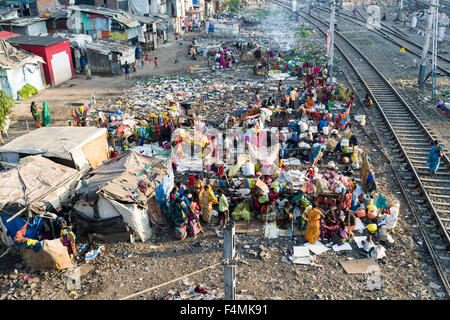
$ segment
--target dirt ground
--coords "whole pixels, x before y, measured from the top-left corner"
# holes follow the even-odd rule
[[[378,190],[391,201],[398,199],[401,203],[400,219],[393,235],[395,243],[385,245],[387,257],[379,261],[381,284],[380,289],[371,289],[368,285],[368,274],[346,274],[339,262],[363,258],[364,254],[352,240],[353,250],[336,252],[330,250],[318,256],[314,265],[297,265],[289,262],[287,251],[295,245],[300,245],[305,242],[304,237],[296,231],[293,239],[286,237],[268,239],[263,237],[261,224],[253,221],[249,233],[238,233],[236,243],[239,261],[237,269],[237,293],[241,299],[274,299],[347,300],[351,299],[370,300],[402,299],[409,300],[444,299],[445,295],[413,219],[386,162],[356,124],[354,130],[364,151],[369,153],[377,179]],[[203,225],[205,234],[197,238],[188,237],[185,241],[175,241],[169,232],[160,232],[153,242],[140,242],[98,243],[104,245],[106,251],[90,263],[93,268],[81,277],[81,288],[72,296],[66,287],[65,273],[33,271],[22,265],[19,257],[8,256],[0,259],[0,299],[64,300],[69,299],[118,299],[217,263],[222,259],[223,241],[221,230],[214,228],[215,217],[211,225]],[[179,48],[172,38],[165,49],[158,49],[157,54],[161,69],[154,71],[152,65],[140,69],[133,80],[126,80],[122,77],[104,77],[94,76],[94,80],[85,80],[85,76],[78,76],[61,86],[43,91],[32,99],[39,102],[46,100],[54,110],[55,119],[63,123],[70,117],[70,107],[72,102],[87,102],[93,93],[98,101],[107,101],[123,90],[132,86],[138,78],[158,74],[185,74],[192,61],[188,60],[186,52],[190,35],[185,37],[183,48]],[[134,298],[140,300],[205,299],[223,299],[223,266],[219,265],[213,269],[191,276]],[[27,114],[28,102],[15,109],[14,113],[19,121],[12,126],[11,135],[20,133],[19,126],[25,118],[31,123],[31,117]],[[278,17],[277,12],[284,12],[286,26],[295,23],[295,18],[289,20],[290,14],[275,6],[268,6],[269,14],[267,23],[275,22]],[[197,284],[209,291],[207,295],[194,295],[192,291]],[[196,65],[206,65],[205,59],[194,61]],[[361,111],[358,105],[352,112],[352,117]],[[339,167],[343,169],[337,157],[331,158]],[[324,47],[325,39],[320,36],[317,40]],[[172,64],[174,57],[178,59],[178,64]],[[343,83],[344,79],[338,76],[338,81]],[[363,222],[367,225],[368,219],[363,217]],[[221,80],[219,72],[217,82]]]
[[[176,40],[174,35],[169,35],[169,39],[167,43],[161,45],[157,50],[149,52],[149,63],[142,67],[140,59],[136,64],[137,68],[136,73],[131,73],[130,79],[125,79],[124,75],[109,76],[103,75],[93,75],[89,81],[84,73],[75,75],[75,77],[57,86],[51,87],[41,91],[27,100],[18,100],[10,116],[11,120],[10,128],[8,132],[9,137],[4,137],[5,143],[9,142],[16,137],[27,132],[27,121],[29,130],[34,130],[34,123],[29,109],[32,101],[35,101],[38,106],[42,107],[42,103],[46,101],[50,108],[52,125],[67,125],[67,121],[73,119],[71,115],[72,107],[80,105],[82,103],[88,103],[92,95],[94,96],[98,105],[104,104],[120,94],[121,92],[134,86],[137,81],[158,75],[177,75],[189,73],[189,66],[203,66],[207,64],[206,58],[200,57],[195,61],[189,58],[187,53],[193,38],[202,35],[204,31],[187,33],[183,37],[183,44],[181,47]],[[156,56],[158,59],[158,64],[159,68],[155,70],[153,61]]]

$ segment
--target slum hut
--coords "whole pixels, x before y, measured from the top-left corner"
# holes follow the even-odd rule
[[[131,64],[135,62],[135,47],[116,40],[99,40],[96,42],[85,44],[87,60],[93,73],[121,74],[121,66],[127,62]]]
[[[141,241],[149,240],[153,234],[151,224],[161,227],[167,225],[163,213],[168,210],[166,204],[169,194],[174,185],[174,179],[171,161],[145,156],[133,150],[123,155],[112,159],[95,170],[84,180],[79,182],[77,187],[72,193],[71,200],[73,207],[70,218],[75,226],[75,231],[78,236],[94,233],[106,236],[120,238],[120,235],[125,235],[124,239],[130,239],[129,235],[135,233]]]
[[[14,19],[19,17],[18,14],[18,10],[14,8],[0,8],[0,21],[3,20]]]
[[[159,43],[158,32],[157,28],[162,21],[162,19],[154,17],[142,16],[135,14],[130,13],[129,15],[138,21],[141,25],[140,32],[138,36],[138,40],[141,45],[142,49],[146,51],[153,50],[157,50]]]
[[[58,33],[54,33],[53,36],[55,37],[59,37],[64,39],[69,40],[72,57],[73,65],[76,72],[81,72],[84,68],[87,62],[87,58],[85,44],[92,43],[93,41],[92,37],[88,35],[80,34]]]
[[[3,91],[14,99],[18,101],[21,91],[26,84],[31,85],[38,90],[42,90],[44,87],[43,82],[42,65],[44,61],[42,58],[33,54],[26,52],[15,47],[3,39],[0,39],[0,84]],[[26,98],[29,96],[25,96],[21,98]]]
[[[18,163],[22,157],[39,154],[51,159],[58,163],[63,164],[76,169],[82,169],[91,166],[95,168],[108,158],[107,130],[103,128],[85,127],[58,127],[43,127],[21,136],[8,143],[0,148],[0,156],[2,161],[10,163]]]
[[[9,170],[0,172],[0,256],[20,249],[20,255],[27,266],[40,269],[52,269],[56,268],[63,269],[71,265],[70,257],[66,248],[60,238],[61,221],[68,211],[69,190],[74,187],[83,172],[56,163],[39,155],[23,157],[17,165],[4,164]]]
[[[72,62],[72,56],[70,48],[70,41],[57,37],[53,37],[47,36],[43,37],[35,36],[22,36],[9,39],[12,43],[19,46],[23,49],[42,57],[45,62],[43,67],[45,78],[45,82],[53,86],[72,78],[74,75],[74,70]]]
[[[156,25],[157,27],[157,33],[159,44],[167,42],[169,32],[173,32],[174,30],[174,17],[171,17],[166,14],[161,14],[161,13],[153,17],[160,19],[162,20],[160,22],[159,19]]]
[[[47,29],[49,34],[65,32],[67,32],[68,26],[67,22],[68,24],[69,11],[67,10],[63,10],[59,9],[57,10],[53,10],[48,12],[45,17],[46,19],[46,23]]]
[[[142,25],[128,13],[122,10],[99,7],[88,5],[78,5],[76,6],[71,6],[68,8],[71,12],[69,18],[70,32],[87,34],[91,35],[95,39],[112,39],[124,41],[136,45],[138,41],[139,34],[142,33]]]
[[[45,19],[35,17],[31,18],[30,16],[26,18],[17,18],[0,20],[0,30],[7,31],[20,34],[26,36],[34,36],[45,35],[48,33]]]

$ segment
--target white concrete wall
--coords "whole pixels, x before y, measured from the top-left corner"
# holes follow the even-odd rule
[[[39,36],[40,34],[44,34],[48,33],[45,20],[37,23],[31,25],[27,27],[27,32],[29,36]]]

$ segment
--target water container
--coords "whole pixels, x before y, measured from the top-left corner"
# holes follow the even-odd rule
[[[374,198],[373,198],[366,194],[364,194],[363,197],[364,202],[366,206],[373,205],[374,205]]]
[[[324,135],[328,135],[329,133],[329,129],[327,126],[322,128],[323,132]]]
[[[86,58],[80,58],[81,69],[82,68],[83,70],[86,64],[87,60]]]

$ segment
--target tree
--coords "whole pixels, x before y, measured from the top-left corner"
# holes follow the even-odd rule
[[[244,0],[224,0],[222,6],[222,8],[226,9],[228,11],[233,12],[237,12],[241,6],[246,1]]]
[[[1,133],[6,126],[7,118],[7,117],[11,111],[15,104],[14,100],[10,97],[2,90],[0,90],[0,141],[2,141]]]

